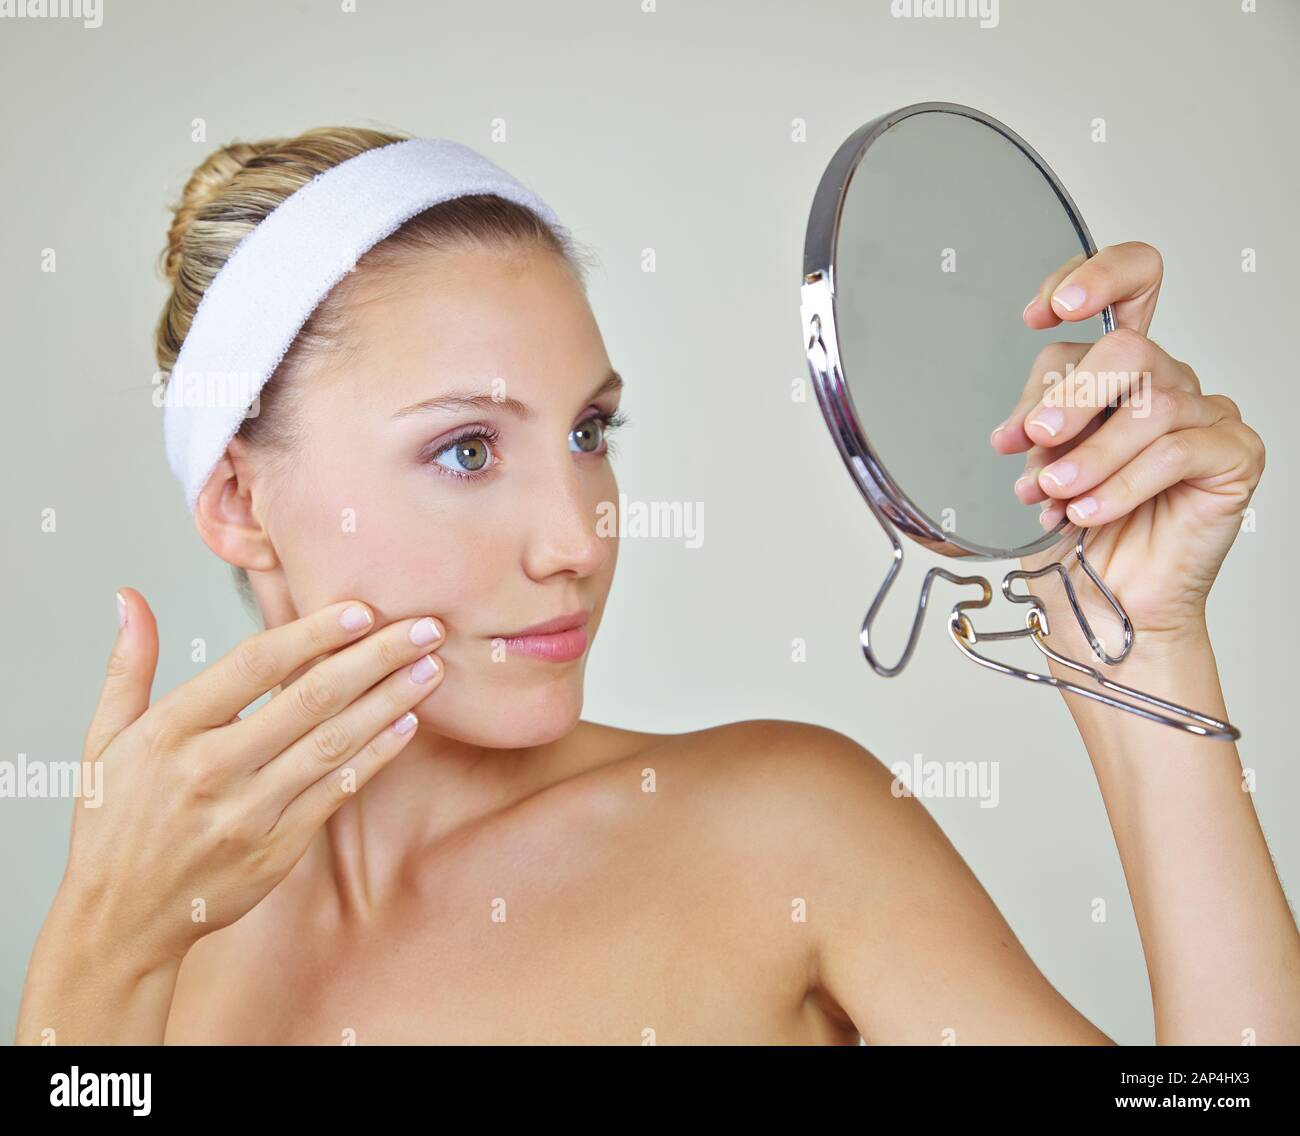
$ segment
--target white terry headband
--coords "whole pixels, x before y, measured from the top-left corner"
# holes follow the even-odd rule
[[[419,138],[390,143],[339,163],[296,190],[260,222],[237,246],[203,295],[164,392],[164,434],[169,465],[182,484],[190,510],[260,392],[316,307],[366,252],[414,216],[436,203],[465,195],[494,194],[535,210],[567,247],[570,237],[548,205],[514,178],[473,149],[450,140]]]

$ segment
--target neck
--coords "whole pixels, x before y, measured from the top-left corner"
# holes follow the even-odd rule
[[[430,732],[421,732],[390,762],[343,803],[317,833],[293,875],[302,874],[314,896],[323,888],[337,902],[340,921],[366,923],[402,892],[409,892],[429,851],[484,818],[502,811],[552,783],[558,743],[519,749],[495,749],[469,744]]]

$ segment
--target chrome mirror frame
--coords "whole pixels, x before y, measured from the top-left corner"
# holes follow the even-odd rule
[[[845,199],[853,174],[877,138],[906,119],[924,113],[950,113],[973,119],[992,129],[1019,148],[1053,189],[1077,234],[1081,251],[1090,257],[1098,250],[1072,198],[1046,163],[1022,138],[1003,124],[976,109],[948,102],[924,102],[905,107],[870,121],[849,136],[828,163],[815,194],[805,240],[801,310],[811,371],[817,396],[845,464],[868,503],[884,512],[899,530],[926,547],[953,558],[1014,559],[1054,546],[1076,527],[1064,517],[1054,529],[1018,548],[987,547],[945,531],[915,503],[890,475],[866,436],[843,375],[836,331],[835,284],[835,255]],[[1102,313],[1103,334],[1114,330],[1114,315],[1108,306]]]

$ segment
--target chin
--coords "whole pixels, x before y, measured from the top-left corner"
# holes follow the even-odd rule
[[[544,682],[544,675],[531,684],[492,682],[489,676],[472,690],[457,689],[455,699],[443,699],[443,690],[436,690],[414,708],[423,729],[469,744],[495,748],[527,748],[551,743],[567,735],[580,721],[583,705],[583,673],[575,666],[564,676],[557,675]],[[457,677],[449,671],[443,683],[449,686]]]

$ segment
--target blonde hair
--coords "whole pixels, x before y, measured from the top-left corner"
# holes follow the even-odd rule
[[[292,193],[319,174],[363,152],[406,139],[407,135],[350,127],[322,127],[288,138],[233,142],[214,151],[192,173],[174,210],[158,267],[171,286],[155,331],[155,354],[160,371],[170,373],[205,292],[234,249],[251,230]],[[558,254],[585,290],[585,269],[596,261],[589,251],[569,238],[561,238],[534,211],[493,194],[463,196],[436,205],[413,217],[359,259],[356,268],[327,295],[298,334],[276,372],[262,389],[258,414],[243,421],[238,435],[252,444],[282,453],[291,447],[295,431],[292,378],[310,357],[350,351],[348,309],[358,289],[426,254],[476,248],[522,253],[542,249]],[[245,570],[236,568],[235,577],[249,609],[256,610]]]

